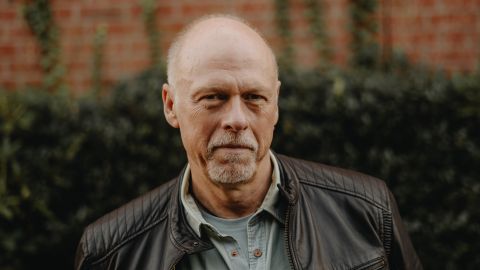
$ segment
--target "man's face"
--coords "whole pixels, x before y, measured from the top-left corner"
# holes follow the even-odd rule
[[[173,100],[172,107],[175,117],[172,125],[180,128],[182,140],[191,166],[195,166],[201,170],[213,181],[219,183],[240,183],[252,179],[260,162],[268,157],[268,150],[271,144],[274,127],[278,119],[278,108],[277,104],[279,84],[276,74],[274,63],[266,47],[259,38],[251,37],[252,33],[231,33],[220,28],[218,33],[212,33],[201,35],[193,35],[189,40],[195,44],[187,44],[182,50],[181,60],[177,66],[177,81],[170,91]]]

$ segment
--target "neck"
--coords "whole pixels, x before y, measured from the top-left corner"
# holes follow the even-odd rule
[[[206,209],[211,213],[220,218],[240,218],[254,213],[261,205],[268,190],[271,183],[272,167],[268,153],[258,164],[256,172],[252,178],[244,183],[228,184],[223,184],[212,182],[204,172],[199,174],[200,170],[194,166],[191,167],[192,185],[192,192],[197,201]]]

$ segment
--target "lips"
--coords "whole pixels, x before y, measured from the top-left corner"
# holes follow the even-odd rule
[[[254,150],[254,147],[248,145],[232,144],[225,144],[223,145],[215,146],[214,145],[213,150],[215,150],[219,148],[235,149],[239,149]]]

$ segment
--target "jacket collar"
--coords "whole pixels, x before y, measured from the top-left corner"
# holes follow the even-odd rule
[[[173,245],[182,251],[188,253],[192,253],[213,248],[211,242],[207,239],[200,238],[188,224],[186,214],[181,202],[181,189],[182,177],[185,175],[186,165],[179,174],[173,187],[169,207],[169,213],[168,218],[171,238]],[[277,161],[281,180],[281,184],[278,184],[280,195],[286,199],[289,205],[297,204],[298,198],[298,180],[290,166],[286,157],[279,155],[272,151]]]
[[[181,190],[180,194],[181,206],[183,206],[187,221],[195,232],[197,236],[201,236],[201,227],[205,226],[214,227],[206,221],[202,215],[201,210],[201,206],[195,200],[191,192],[190,186],[191,180],[191,173],[189,165],[187,165],[183,175],[181,175]],[[276,203],[280,200],[285,199],[280,197],[280,193],[278,189],[278,185],[281,184],[281,179],[277,159],[270,150],[269,154],[272,165],[272,173],[268,190],[261,205],[253,215],[263,211],[266,211],[281,223],[284,223],[283,210],[282,203]]]
[[[298,201],[299,189],[299,183],[298,178],[291,167],[286,156],[274,153],[274,154],[277,159],[280,172],[281,181],[281,185],[278,186],[281,194],[284,198],[288,201],[289,205],[294,205]]]
[[[189,253],[197,252],[208,249],[213,248],[213,245],[208,240],[199,238],[193,230],[188,224],[185,211],[181,204],[180,195],[182,178],[185,173],[186,165],[182,170],[177,178],[174,186],[172,190],[169,206],[169,212],[168,216],[171,240],[176,248],[184,252]]]

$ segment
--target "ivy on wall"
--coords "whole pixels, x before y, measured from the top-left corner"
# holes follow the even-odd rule
[[[94,95],[98,97],[102,91],[103,85],[102,87],[103,68],[104,50],[105,44],[107,37],[107,28],[103,25],[99,25],[96,30],[93,41],[93,53],[92,76],[92,90]]]
[[[160,39],[160,33],[157,26],[156,5],[156,0],[141,0],[142,11],[142,15],[144,26],[145,31],[148,39],[150,51],[150,59],[152,67],[159,68],[161,64],[161,60]]]
[[[350,0],[349,5],[350,18],[349,29],[352,39],[350,43],[351,51],[351,66],[358,67],[372,68],[377,67],[379,61],[379,46],[377,38],[378,32],[378,23],[375,14],[378,9],[378,4],[377,0]],[[309,23],[310,33],[312,34],[314,42],[314,47],[320,58],[318,61],[317,68],[322,71],[328,70],[331,65],[332,52],[328,35],[326,29],[322,0],[304,0],[305,8],[304,15]],[[279,62],[283,70],[287,70],[291,68],[294,62],[295,53],[291,27],[291,23],[289,10],[290,6],[288,0],[275,0],[275,20],[278,33],[282,42],[283,48],[279,56]]]
[[[305,6],[306,6],[305,13],[308,23],[309,21],[310,31],[313,36],[314,40],[314,47],[318,54],[320,58],[318,61],[317,67],[322,71],[327,70],[331,65],[331,49],[329,45],[329,39],[326,31],[324,14],[325,14],[321,0],[304,0]]]
[[[43,87],[51,92],[55,92],[61,89],[65,89],[65,86],[63,78],[65,73],[64,67],[61,62],[59,40],[59,32],[53,18],[49,0],[35,0],[31,1],[24,1],[24,5],[22,10],[23,16],[29,28],[37,40],[40,50],[41,58],[40,65],[44,73],[43,80]]]
[[[275,21],[277,30],[282,41],[283,49],[278,57],[278,61],[283,70],[288,71],[293,70],[293,64],[295,55],[294,54],[293,40],[292,36],[289,9],[289,5],[288,0],[275,0]]]
[[[351,0],[349,8],[351,21],[350,22],[350,31],[352,40],[351,40],[350,45],[352,53],[351,62],[352,66],[357,67],[361,67],[372,68],[377,66],[379,57],[379,47],[376,38],[378,31],[378,24],[377,20],[374,16],[377,10],[378,6],[377,0]]]

